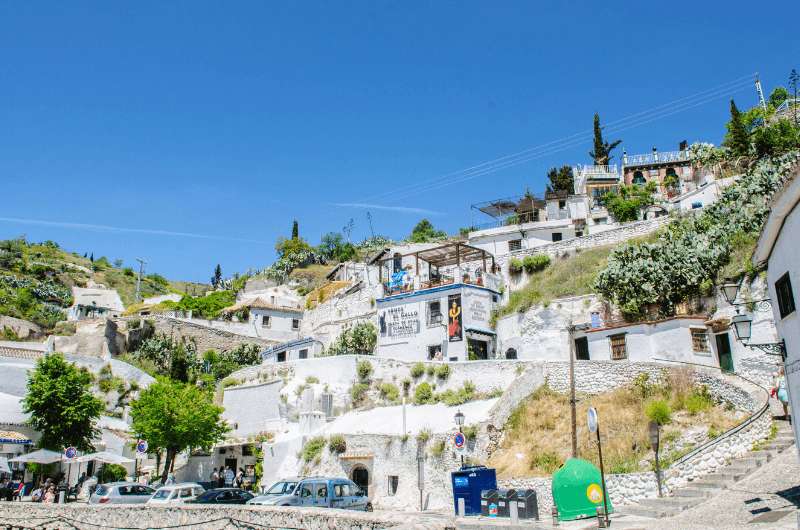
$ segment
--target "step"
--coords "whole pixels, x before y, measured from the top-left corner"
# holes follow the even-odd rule
[[[683,497],[679,498],[673,497],[668,497],[664,498],[649,498],[638,501],[639,506],[652,507],[666,507],[671,509],[674,511],[682,511],[687,509],[704,501],[705,499],[701,497]]]
[[[714,490],[707,488],[701,488],[695,487],[690,485],[686,487],[675,490],[672,494],[676,497],[695,497],[704,498],[709,497],[713,494]]]
[[[618,513],[626,514],[657,519],[660,518],[670,517],[679,513],[679,511],[665,506],[654,507],[638,505],[627,505],[615,510]]]
[[[718,472],[708,474],[704,476],[704,479],[710,481],[718,481],[729,484],[737,481],[746,476],[746,474],[741,472],[735,471],[728,472],[728,470],[724,468]]]
[[[751,453],[746,456],[734,459],[731,463],[743,463],[749,465],[761,466],[769,461],[769,456],[765,454],[761,454],[757,455],[755,453]]]
[[[768,461],[774,459],[777,455],[776,451],[762,449],[760,450],[751,452],[748,456],[753,457],[760,458],[764,458]]]
[[[709,480],[707,476],[702,479],[696,480],[689,483],[692,487],[705,489],[716,490],[721,490],[725,489],[730,485],[734,483],[734,481],[720,480]]]

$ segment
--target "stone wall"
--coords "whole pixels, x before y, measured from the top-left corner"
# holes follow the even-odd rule
[[[340,530],[377,530],[385,528],[417,528],[442,529],[453,524],[444,519],[439,522],[423,521],[412,514],[382,514],[330,509],[257,506],[216,506],[188,505],[165,508],[136,505],[97,505],[75,504],[61,505],[30,503],[5,502],[0,504],[0,520],[7,525],[33,526],[40,525],[49,529],[97,528],[104,529],[124,528],[139,529],[171,527],[176,528],[201,528],[211,530],[243,526],[249,523],[258,527],[313,530],[329,530],[333,528]]]
[[[38,358],[48,351],[48,349],[46,345],[42,343],[11,341],[0,341],[0,356],[7,357],[33,359]]]
[[[538,254],[545,254],[555,257],[580,250],[601,246],[617,244],[629,239],[646,235],[658,229],[666,224],[672,219],[667,216],[629,223],[618,228],[584,236],[560,241],[528,249],[524,249],[496,257],[496,262],[504,268],[511,258],[521,258],[527,255]]]
[[[0,332],[7,328],[17,335],[21,339],[30,339],[42,336],[42,330],[40,326],[32,322],[4,315],[0,315]]]
[[[380,284],[370,286],[364,285],[356,291],[348,294],[346,289],[319,304],[312,309],[306,311],[301,325],[304,336],[313,336],[320,341],[327,347],[338,337],[345,328],[359,322],[370,321],[377,325],[377,314],[374,301],[381,296],[382,288]]]

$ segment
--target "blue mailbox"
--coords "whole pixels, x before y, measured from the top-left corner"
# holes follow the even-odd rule
[[[464,498],[465,515],[481,515],[481,494],[482,490],[496,490],[497,486],[495,469],[482,466],[473,466],[471,467],[463,467],[457,471],[451,472],[451,476],[454,501],[454,510],[458,514],[458,499]]]

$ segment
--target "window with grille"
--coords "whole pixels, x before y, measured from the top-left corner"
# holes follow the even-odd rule
[[[510,252],[513,251],[521,250],[522,246],[522,242],[521,238],[516,240],[510,240],[508,243]]]
[[[399,483],[399,476],[393,475],[388,475],[388,485],[387,492],[390,497],[396,495]]]
[[[300,320],[298,319],[292,319],[292,329],[294,330],[298,330],[300,327]]]
[[[431,327],[436,326],[441,324],[443,320],[443,316],[441,310],[441,302],[437,300],[429,302],[428,307],[428,326]]]
[[[703,353],[707,353],[710,351],[709,346],[707,330],[703,329],[690,329],[693,349],[694,352]]]
[[[612,335],[609,337],[611,348],[611,356],[612,360],[621,360],[627,358],[626,339],[626,334],[618,334],[616,335]]]
[[[782,277],[775,282],[775,288],[781,318],[784,318],[795,311],[795,305],[790,278],[789,274],[787,271]]]
[[[264,315],[263,314],[261,323],[262,327],[267,328],[271,327],[271,317],[268,315]]]

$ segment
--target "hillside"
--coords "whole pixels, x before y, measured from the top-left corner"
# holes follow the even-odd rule
[[[0,314],[31,321],[50,331],[58,321],[66,319],[66,310],[72,303],[71,287],[84,287],[93,283],[117,290],[125,306],[135,303],[136,272],[118,260],[113,264],[105,257],[94,259],[65,251],[56,242],[31,243],[22,238],[0,241]],[[142,279],[141,288],[142,297],[147,297],[174,292],[183,293],[188,289],[203,292],[207,289],[206,285],[181,282],[172,282],[157,274],[150,274]]]

